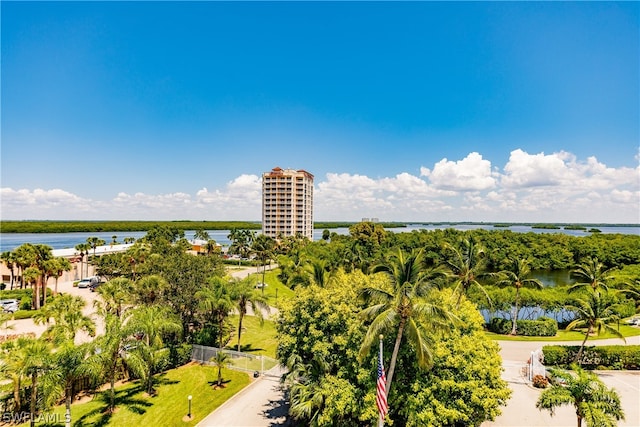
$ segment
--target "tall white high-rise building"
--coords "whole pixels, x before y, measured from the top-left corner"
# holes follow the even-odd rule
[[[302,170],[282,169],[278,167],[262,174],[262,233],[274,238],[294,235],[298,233],[312,240],[313,236],[313,175],[306,171]]]

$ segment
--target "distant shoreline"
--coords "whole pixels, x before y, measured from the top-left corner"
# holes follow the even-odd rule
[[[185,220],[171,221],[59,221],[24,220],[20,221],[0,221],[0,233],[61,233],[84,232],[143,232],[157,226],[168,226],[183,230],[221,230],[244,229],[257,230],[261,229],[261,222],[257,221],[189,221]],[[513,226],[528,226],[534,228],[552,229],[556,228],[583,229],[603,227],[639,227],[640,224],[577,223],[567,223],[563,222],[555,223],[482,222],[464,221],[444,221],[440,222],[430,221],[421,222],[411,221],[407,222],[377,222],[385,228],[404,228],[408,226],[423,225],[433,225],[437,226],[446,225],[477,225],[492,226],[498,228],[507,228]],[[359,222],[319,221],[314,224],[314,229],[331,229],[349,227]]]

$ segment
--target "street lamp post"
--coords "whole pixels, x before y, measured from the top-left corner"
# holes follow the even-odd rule
[[[191,418],[191,409],[192,399],[192,395],[189,395],[188,398],[188,418]]]

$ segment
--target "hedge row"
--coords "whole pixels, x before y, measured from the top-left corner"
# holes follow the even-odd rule
[[[517,334],[521,336],[556,336],[558,329],[558,325],[555,320],[547,317],[541,317],[536,320],[517,320]],[[500,334],[510,334],[512,327],[512,320],[501,318],[492,318],[488,325],[488,329],[492,332]]]
[[[588,369],[640,370],[640,345],[612,345],[610,346],[589,346],[584,348],[580,362],[582,367]],[[568,368],[570,364],[574,362],[576,356],[581,346],[565,346],[553,345],[553,346],[543,346],[544,361],[545,365],[552,366],[558,366],[564,368]]]

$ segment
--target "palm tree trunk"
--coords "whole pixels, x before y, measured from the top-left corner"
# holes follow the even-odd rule
[[[72,397],[71,394],[71,386],[67,385],[65,393],[66,394],[65,399],[65,405],[66,409],[65,416],[65,427],[70,427],[71,425],[71,408],[70,410]]]
[[[592,325],[590,324],[588,328],[587,332],[578,352],[574,360],[574,362],[578,362],[581,364],[580,360],[582,355],[585,344],[590,335],[592,331]]]
[[[514,315],[512,323],[512,328],[511,335],[516,335],[517,333],[517,324],[518,314],[519,292],[519,288],[516,288],[516,294],[514,310]]]
[[[36,408],[37,386],[37,373],[33,372],[32,375],[31,397],[30,408],[30,426],[33,427],[35,426],[35,412]]]
[[[399,350],[400,345],[402,338],[404,326],[406,321],[404,319],[400,322],[392,356],[389,367],[389,369],[385,391],[385,394],[388,396],[394,373],[396,361]]]
[[[115,372],[112,372],[112,373],[110,377],[110,397],[109,412],[112,413],[115,407]]]
[[[238,338],[237,351],[240,352],[241,350],[241,337],[242,327],[243,317],[244,315],[243,310],[240,310],[239,316],[238,331]]]
[[[577,427],[582,427],[582,417],[579,415],[577,415]]]

